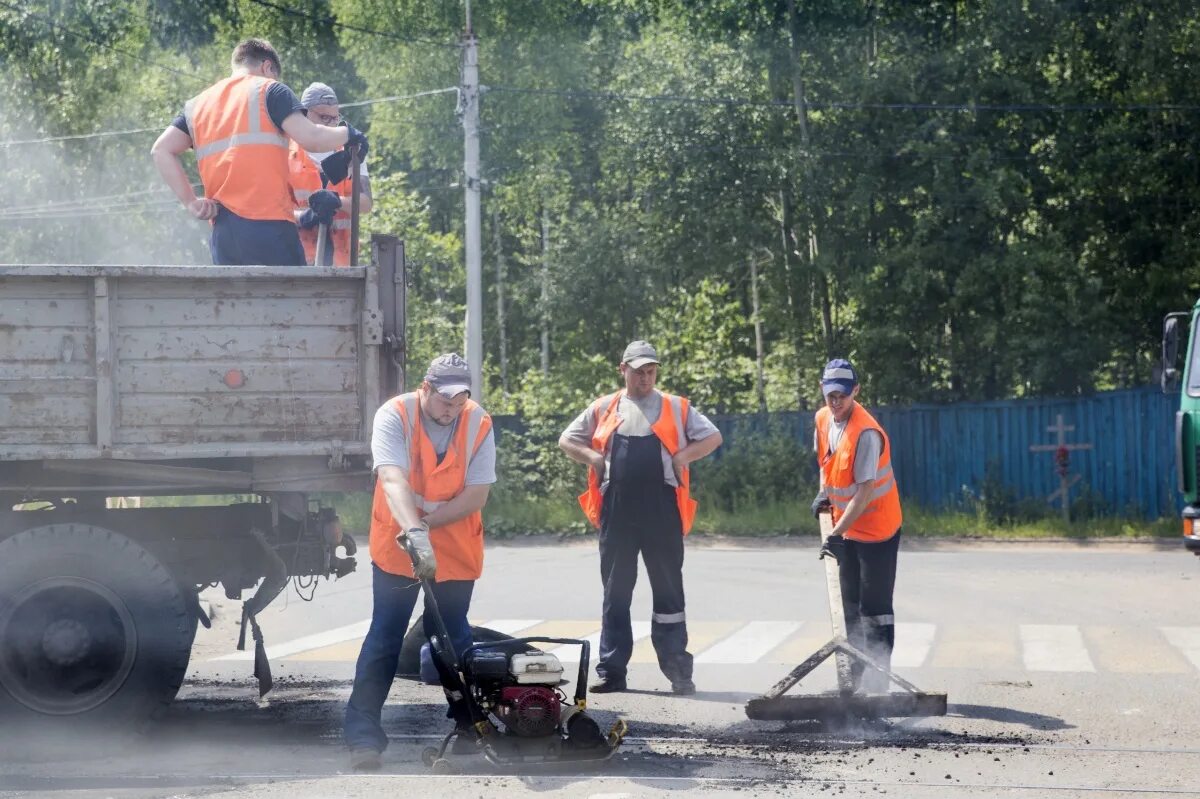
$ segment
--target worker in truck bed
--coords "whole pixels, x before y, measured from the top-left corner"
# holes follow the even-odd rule
[[[833,556],[838,562],[843,606],[849,640],[885,668],[889,668],[895,637],[893,598],[902,515],[898,490],[892,470],[890,441],[880,425],[856,400],[860,387],[855,369],[846,359],[833,359],[824,368],[821,384],[826,405],[815,414],[814,446],[820,467],[821,487],[812,507],[814,515],[830,511],[834,527],[819,556]],[[873,670],[864,676],[864,666],[856,660],[852,665],[855,688],[870,693],[886,692],[889,680],[885,674]]]
[[[310,151],[325,152],[353,146],[365,157],[367,138],[354,128],[317,125],[308,119],[298,98],[280,79],[281,63],[277,51],[264,39],[248,39],[238,44],[231,57],[232,74],[188,101],[183,110],[152,146],[152,157],[165,182],[194,217],[212,222],[210,249],[214,265],[304,265],[305,259],[294,215],[294,200],[289,181],[289,138]],[[205,196],[197,198],[182,164],[181,154],[194,148]]]
[[[352,179],[344,175],[349,166],[331,168],[327,176],[324,171],[330,157],[338,158],[336,152],[309,152],[292,140],[289,153],[291,184],[296,202],[296,216],[301,241],[309,264],[317,263],[318,227],[328,225],[328,240],[332,258],[327,254],[322,262],[340,266],[350,266]],[[318,82],[307,87],[299,98],[309,120],[319,125],[334,127],[341,123],[339,102],[333,88]],[[359,165],[359,213],[370,213],[372,200],[366,164],[363,160]]]

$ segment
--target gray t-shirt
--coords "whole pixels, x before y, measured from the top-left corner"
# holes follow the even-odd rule
[[[371,444],[374,468],[386,465],[398,466],[406,470],[410,469],[408,435],[394,400],[390,400],[377,410],[374,420]],[[468,465],[465,485],[486,485],[495,483],[497,479],[495,470],[496,454],[494,431],[490,430]],[[446,452],[457,428],[458,420],[449,426],[440,425],[422,412],[421,423],[425,433],[429,436],[439,460]]]
[[[856,484],[849,493],[854,493],[857,489],[857,484],[875,480],[877,476],[879,459],[882,453],[883,442],[881,434],[874,430],[865,430],[859,437],[854,459],[854,479]],[[829,433],[829,453],[835,452],[845,430],[846,423],[831,421]],[[814,451],[818,450],[817,434],[814,430]],[[819,458],[826,453],[817,452]]]
[[[650,394],[637,401],[623,393],[616,410],[621,421],[616,431],[620,435],[633,437],[653,435],[652,427],[660,418],[663,407],[663,395],[655,389]],[[604,397],[598,399],[570,423],[563,434],[571,441],[589,447],[599,418],[608,409]],[[689,406],[684,432],[684,445],[706,438],[718,431],[712,421],[693,407]],[[664,480],[668,485],[677,486],[670,455],[663,446],[662,455],[664,470]],[[607,487],[609,469],[611,468],[610,450],[606,454],[606,465],[602,489]]]

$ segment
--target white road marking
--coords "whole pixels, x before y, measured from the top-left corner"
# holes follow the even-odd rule
[[[562,645],[550,651],[565,663],[579,663],[581,648],[577,645]],[[650,635],[651,625],[649,621],[632,621],[633,640],[635,644]],[[599,642],[601,633],[597,632],[585,637],[591,646],[590,653],[590,661],[595,664],[599,656]]]
[[[895,645],[892,657],[892,666],[897,667],[914,668],[922,666],[925,662],[930,652],[936,633],[936,625],[929,623],[897,623],[895,633]]]
[[[306,651],[365,637],[370,625],[369,619],[323,632],[299,638],[266,648],[267,657],[274,659],[283,658]],[[247,634],[247,649],[211,659],[219,661],[249,661],[254,659],[254,649],[252,639]]]
[[[752,621],[707,649],[695,658],[695,663],[738,664],[754,663],[797,631],[801,626],[800,622],[780,621]]]
[[[544,620],[534,619],[498,619],[485,621],[477,625],[483,627],[494,630],[503,634],[518,637],[517,633],[532,627],[542,622]]]
[[[1196,668],[1200,670],[1200,627],[1162,627],[1161,630],[1169,643],[1181,651]]]
[[[1024,666],[1031,671],[1072,672],[1095,672],[1095,667],[1087,650],[1079,627],[1074,625],[1019,625]]]

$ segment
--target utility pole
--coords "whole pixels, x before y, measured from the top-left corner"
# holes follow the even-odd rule
[[[500,375],[502,391],[506,397],[508,393],[507,356],[507,343],[505,313],[505,263],[499,217],[497,209],[498,204],[493,202],[492,222],[496,260],[496,315],[499,338]]]
[[[482,331],[482,255],[479,111],[480,91],[478,69],[477,39],[473,32],[470,0],[466,0],[466,27],[463,37],[462,83],[460,97],[464,135],[465,234],[466,299],[465,356],[471,371],[472,396],[475,401],[482,402],[482,370],[483,354]]]
[[[550,346],[549,333],[549,284],[550,278],[549,261],[550,257],[549,218],[549,212],[547,206],[543,204],[542,219],[541,310],[540,316],[541,328],[540,344],[541,348],[541,370],[544,375],[549,375]]]

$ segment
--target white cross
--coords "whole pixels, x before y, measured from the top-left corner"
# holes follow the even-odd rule
[[[1056,433],[1057,443],[1051,444],[1033,445],[1028,448],[1032,452],[1044,452],[1049,451],[1056,452],[1062,449],[1069,451],[1089,450],[1093,447],[1091,443],[1066,443],[1066,433],[1075,431],[1075,425],[1065,425],[1062,414],[1056,414],[1056,424],[1046,428],[1047,432]],[[1072,475],[1062,474],[1060,478],[1060,487],[1047,497],[1048,503],[1052,504],[1058,499],[1064,520],[1069,521],[1069,489],[1082,478],[1079,474]]]

